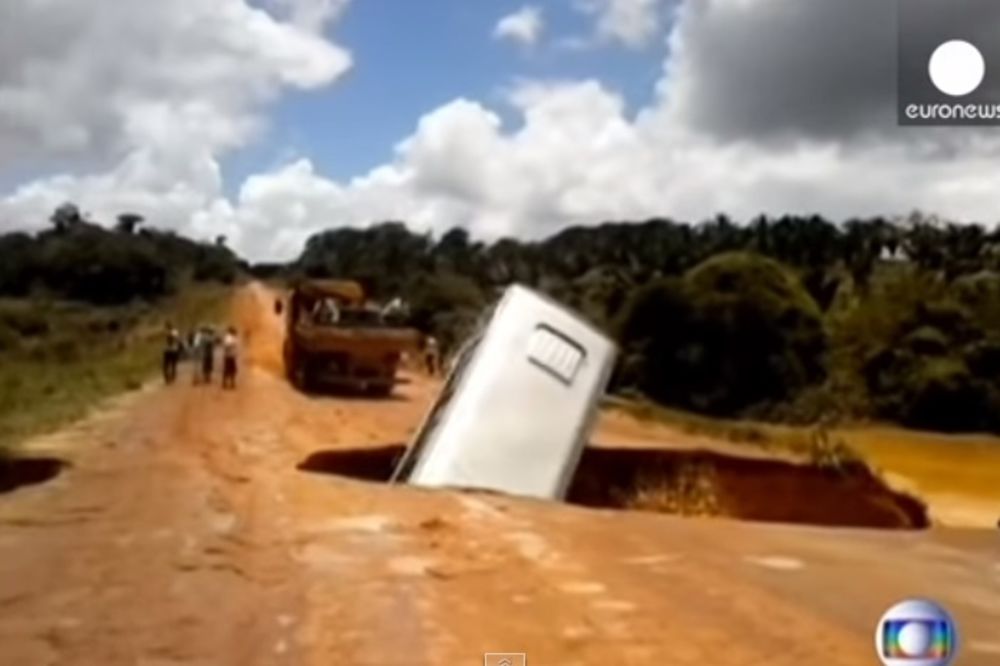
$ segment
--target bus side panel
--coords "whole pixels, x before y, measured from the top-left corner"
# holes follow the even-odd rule
[[[546,498],[562,497],[582,452],[614,359],[613,345],[582,322],[550,303],[521,290],[505,309],[499,310],[476,354],[475,369],[461,388],[436,434],[436,440],[412,477],[420,485],[477,487]],[[584,354],[570,383],[564,382],[528,357],[527,350],[540,325],[549,327],[580,347]]]

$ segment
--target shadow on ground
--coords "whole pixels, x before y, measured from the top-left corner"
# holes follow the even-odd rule
[[[341,400],[354,401],[398,402],[407,401],[407,397],[399,392],[400,388],[406,384],[411,383],[407,380],[399,380],[389,393],[345,386],[339,386],[327,383],[312,382],[307,386],[301,386],[291,385],[301,394],[307,397],[317,399],[324,399],[331,398]]]
[[[741,458],[703,450],[611,449],[590,447],[584,452],[566,500],[583,506],[689,515],[724,516],[743,520],[805,524],[835,527],[862,527],[892,529],[920,529],[930,526],[926,506],[916,498],[893,491],[861,463],[834,469],[776,460]],[[403,444],[313,453],[297,467],[302,471],[331,474],[372,482],[386,482],[406,448]]]
[[[377,447],[314,452],[296,467],[301,471],[336,475],[366,481],[383,483],[388,481],[397,463],[405,451],[405,444],[395,444]]]

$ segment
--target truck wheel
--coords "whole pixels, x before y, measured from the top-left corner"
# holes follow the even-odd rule
[[[295,382],[296,362],[288,341],[286,340],[283,345],[282,354],[282,358],[284,366],[284,372],[287,380],[294,385]]]
[[[299,361],[294,364],[292,371],[292,382],[297,389],[303,392],[309,392],[312,387],[312,383],[306,363]]]

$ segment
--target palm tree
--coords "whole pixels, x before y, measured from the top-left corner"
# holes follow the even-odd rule
[[[49,220],[54,226],[57,232],[62,233],[82,223],[83,219],[77,206],[71,202],[66,202],[58,207],[50,216]]]
[[[141,225],[145,220],[144,216],[134,213],[126,213],[118,214],[116,229],[122,233],[131,235],[135,233],[139,225]]]

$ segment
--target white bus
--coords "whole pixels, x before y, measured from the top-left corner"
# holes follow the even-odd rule
[[[466,343],[454,362],[441,392],[393,474],[392,481],[422,486],[482,489],[540,498],[563,499],[590,434],[616,358],[615,344],[576,315],[546,297],[522,286],[509,287],[494,311],[488,325]]]

